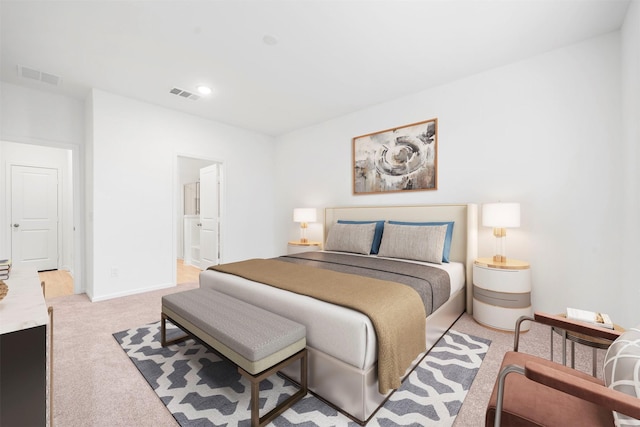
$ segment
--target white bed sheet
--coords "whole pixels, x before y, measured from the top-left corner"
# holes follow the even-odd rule
[[[269,286],[258,286],[253,282],[243,278],[210,270],[206,270],[200,273],[200,286],[211,288],[288,318],[304,325],[307,331],[307,345],[360,369],[369,369],[377,360],[377,343],[375,331],[369,318],[360,312],[302,295]],[[464,286],[464,264],[458,263],[438,264],[425,264],[443,269],[449,273],[451,280],[451,295]]]

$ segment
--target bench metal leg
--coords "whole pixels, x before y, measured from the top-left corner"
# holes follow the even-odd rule
[[[161,346],[164,347],[184,341],[190,338],[190,335],[186,334],[169,341],[166,340],[166,319],[171,320],[165,313],[161,313]]]
[[[575,342],[573,341],[571,341],[571,368],[574,369],[575,369]]]
[[[251,382],[251,427],[261,427],[266,425],[307,394],[307,349],[305,348],[299,352],[270,368],[256,375],[251,374],[238,366],[238,372],[245,377]],[[260,382],[294,362],[300,358],[301,373],[300,374],[300,389],[284,401],[262,417],[259,416],[259,388]]]

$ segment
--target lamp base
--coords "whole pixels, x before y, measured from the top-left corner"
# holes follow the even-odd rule
[[[493,256],[493,262],[498,263],[507,263],[506,252],[506,228],[493,228],[493,234],[495,237],[495,254],[497,254]]]
[[[306,236],[306,231],[308,227],[308,224],[305,222],[301,222],[300,225],[300,243],[308,243],[308,239]]]

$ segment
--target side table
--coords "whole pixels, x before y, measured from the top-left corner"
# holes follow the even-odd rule
[[[550,358],[553,360],[554,349],[553,344],[553,333],[556,333],[563,337],[562,358],[562,364],[566,366],[566,343],[569,339],[571,348],[571,368],[575,368],[575,342],[592,348],[592,374],[595,378],[597,374],[597,349],[607,349],[613,341],[600,338],[597,338],[582,334],[573,332],[569,332],[563,329],[555,327],[552,327],[550,337]],[[614,323],[614,329],[617,331],[624,332],[624,328]],[[562,317],[566,317],[565,313],[557,315]]]
[[[291,254],[303,252],[320,250],[322,247],[322,242],[316,241],[301,242],[299,241],[288,241],[288,249],[287,254]]]
[[[509,259],[505,262],[494,262],[492,258],[477,258],[473,266],[473,317],[480,324],[500,330],[514,331],[516,320],[522,316],[532,316],[530,266],[528,262]],[[530,322],[525,322],[522,326],[522,332],[530,329]]]
[[[5,280],[9,288],[8,294],[0,303],[0,426],[45,426],[47,415],[47,326],[49,318],[40,280],[35,269],[22,269],[14,267],[11,271],[10,278]]]

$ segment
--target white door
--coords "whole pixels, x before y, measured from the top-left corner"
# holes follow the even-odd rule
[[[12,261],[14,266],[26,266],[34,268],[39,271],[57,269],[58,265],[58,173],[57,169],[43,168],[11,165],[11,205]]]
[[[201,226],[200,235],[200,268],[204,270],[210,266],[219,264],[218,238],[219,222],[219,170],[218,165],[215,164],[210,166],[200,169],[200,222]]]

